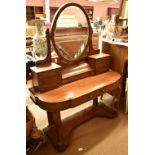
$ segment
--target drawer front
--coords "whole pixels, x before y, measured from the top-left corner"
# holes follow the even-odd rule
[[[61,83],[62,81],[55,79],[49,79],[48,81],[48,78],[46,82],[45,80],[40,81],[39,85],[38,88],[39,86],[39,91],[42,92],[48,91],[52,89],[56,88],[61,85]]]
[[[101,88],[92,92],[86,94],[70,101],[71,105],[69,106],[70,108],[75,107],[86,102],[94,99],[100,96],[104,93],[107,92],[109,93],[114,91],[117,87],[119,83],[117,82],[116,82],[112,84],[104,87],[105,88]]]
[[[96,74],[103,73],[109,71],[109,69],[110,63],[108,62],[104,63],[101,63],[96,65]]]
[[[61,85],[62,84],[62,80],[61,71],[59,70],[51,70],[53,71],[43,73],[39,75],[38,80],[38,87],[39,91],[43,92],[46,91],[53,89]]]
[[[105,56],[107,57],[102,57],[97,59],[89,58],[89,63],[92,69],[94,69],[96,75],[97,74],[103,73],[108,71],[110,66],[110,56]]]
[[[110,57],[109,56],[107,57],[101,58],[96,60],[96,64],[105,63],[110,63]]]
[[[97,90],[96,90],[92,92],[86,94],[71,101],[71,103],[70,107],[74,107],[84,103],[88,101],[92,100],[103,94],[104,89],[103,91],[103,89],[99,89]]]
[[[56,70],[53,70],[46,72],[41,73],[38,75],[38,79],[45,79],[52,78],[57,76],[61,77],[61,70],[59,69],[54,69]]]

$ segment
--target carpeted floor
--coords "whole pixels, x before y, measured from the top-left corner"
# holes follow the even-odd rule
[[[53,147],[49,140],[45,135],[44,139],[45,137],[44,143],[41,144],[36,152],[33,153],[33,155],[60,155],[58,154],[65,155],[127,155],[128,153],[128,115],[123,113],[124,112],[120,112],[118,117],[113,119],[101,118],[95,118],[91,120],[88,121],[75,129],[72,133],[72,134],[69,147],[62,153],[58,153]],[[47,119],[46,112],[34,104],[29,100],[28,105],[29,108],[32,112],[35,117],[36,123],[39,129],[42,129],[48,125]],[[93,103],[90,101],[75,108],[71,109],[61,112],[61,117],[64,118],[78,111],[91,105]],[[104,102],[108,104],[110,99],[110,97],[105,95],[104,98]]]

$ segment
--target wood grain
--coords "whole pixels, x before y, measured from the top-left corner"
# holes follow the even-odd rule
[[[52,103],[56,104],[61,102],[63,105],[63,102],[69,100],[67,101],[73,100],[82,96],[87,93],[90,93],[94,91],[99,89],[103,89],[105,87],[114,83],[115,83],[120,80],[120,74],[117,74],[119,73],[112,71],[110,71],[103,74],[100,74],[95,76],[91,76],[74,82],[70,83],[58,88],[51,90],[47,92],[43,93],[37,95],[38,100],[41,102],[49,103],[49,107],[51,105],[52,107]]]

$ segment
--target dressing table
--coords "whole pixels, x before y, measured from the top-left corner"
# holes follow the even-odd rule
[[[36,66],[31,67],[33,88],[30,88],[31,98],[35,104],[47,112],[48,120],[48,126],[44,129],[44,133],[48,136],[56,150],[60,152],[64,151],[69,144],[69,140],[72,130],[83,122],[95,117],[103,117],[112,118],[117,117],[119,101],[121,90],[120,84],[121,76],[119,72],[110,69],[111,57],[109,54],[103,54],[99,53],[99,50],[94,50],[92,46],[92,31],[87,14],[83,8],[79,4],[73,3],[68,3],[60,7],[54,17],[51,29],[46,31],[48,49],[46,57],[36,62]],[[61,118],[60,111],[75,107],[93,99],[93,105],[77,113],[62,120]],[[98,97],[105,93],[109,93],[113,95],[112,106],[110,107],[107,106],[98,102]],[[51,43],[59,58],[56,63],[51,62]],[[65,27],[60,23],[65,23]]]

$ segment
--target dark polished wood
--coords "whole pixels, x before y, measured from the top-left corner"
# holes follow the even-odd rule
[[[58,55],[59,57],[59,61],[57,62],[62,68],[62,76],[63,84],[69,83],[79,79],[84,78],[93,74],[94,72],[94,70],[87,61],[88,55],[91,55],[99,53],[99,50],[92,47],[92,35],[93,33],[88,16],[83,7],[78,4],[74,3],[70,3],[63,5],[58,11],[53,20],[51,32],[51,39],[53,47],[55,51]],[[70,28],[62,28],[58,30],[60,31],[56,31],[57,21],[62,12],[63,11],[68,7],[70,7],[71,6],[77,7],[82,10],[81,11],[80,13],[84,14],[86,18],[83,19],[86,20],[87,24],[88,27]],[[66,51],[69,51],[71,56],[74,51],[78,50],[78,44],[82,42],[84,40],[80,38],[82,38],[85,31],[88,31],[87,37],[86,44],[83,50],[81,55],[74,59],[71,58],[73,57],[69,57]],[[56,35],[65,36],[58,39],[61,46],[64,49],[62,49],[57,46],[57,42],[55,37]],[[67,39],[66,37],[67,35]]]
[[[101,95],[102,95],[103,92],[108,92],[112,90],[115,90],[119,85],[120,78],[121,78],[119,73],[113,71],[109,71],[109,72],[104,73],[96,75],[97,76],[90,76],[74,82],[64,85],[60,87],[43,93],[35,94],[36,101],[39,106],[43,109],[47,110],[48,111],[60,110],[64,110],[69,108],[77,106],[83,103],[93,99]]]
[[[50,138],[55,148],[60,152],[64,151],[67,147],[69,145],[69,141],[71,134],[72,130],[81,124],[95,117],[102,117],[113,118],[117,116],[117,111],[114,110],[104,105],[105,104],[98,103],[98,105],[96,106],[90,106],[90,107],[79,112],[63,120],[61,120],[60,116],[60,112],[47,112],[49,125],[48,127],[44,129],[45,134]]]
[[[70,4],[63,5],[55,15],[51,31],[50,36],[54,50],[56,51],[59,57],[57,64],[53,63],[50,65],[42,67],[33,67],[31,68],[33,75],[33,81],[32,79],[33,86],[30,90],[31,99],[32,99],[34,103],[47,112],[49,126],[44,130],[45,133],[50,139],[56,149],[61,152],[65,150],[69,144],[70,135],[73,129],[82,123],[94,117],[105,117],[112,118],[117,116],[118,107],[120,98],[121,88],[121,74],[116,70],[110,70],[111,56],[108,54],[99,54],[99,50],[94,50],[92,45],[92,30],[86,13],[83,8],[79,5],[74,3],[68,3]],[[64,58],[62,54],[64,51],[57,46],[54,38],[57,20],[62,11],[69,6],[76,6],[82,10],[88,22],[88,29],[89,31],[87,44],[83,50],[81,55],[76,59],[71,59],[71,60]],[[67,109],[75,107],[84,103],[93,99],[93,105],[63,120],[61,119],[60,112]],[[112,107],[108,107],[104,104],[98,103],[98,97],[105,93],[109,93],[113,95]],[[66,42],[68,48],[70,44],[70,41]],[[75,49],[75,46],[70,46],[71,50]],[[47,41],[50,41],[49,37]],[[66,35],[68,35],[68,31]]]
[[[32,82],[33,86],[37,91],[42,92],[43,92],[56,88],[62,84],[61,68],[62,67],[54,63],[51,63],[50,65],[42,67],[36,67],[38,66],[31,67],[32,78]]]
[[[75,64],[72,64],[66,67],[62,66],[65,68],[62,68],[62,80],[63,84],[69,83],[83,78],[93,75],[94,73],[93,69],[91,68],[89,64],[84,61],[81,61]]]
[[[88,57],[88,61],[91,67],[94,69],[96,75],[97,74],[103,73],[109,71],[110,60],[110,56],[109,54],[105,54],[101,53],[101,54],[92,55]]]
[[[44,93],[39,93],[33,94],[35,98],[33,99],[35,103],[43,109],[47,111],[49,125],[44,131],[46,135],[50,138],[55,148],[60,152],[65,150],[69,143],[69,138],[72,130],[79,125],[84,122],[94,117],[103,117],[112,118],[117,116],[118,115],[117,110],[119,101],[120,93],[119,89],[120,87],[120,82],[119,82],[121,77],[119,73],[112,71],[108,71],[110,72],[103,73],[95,76],[91,76],[74,82],[70,83],[58,88],[48,91]],[[66,109],[75,107],[85,102],[90,101],[88,100],[93,100],[93,106],[92,106],[81,111],[69,117],[64,120],[61,120],[60,113],[61,110],[65,110]],[[118,91],[115,91],[114,98],[112,102],[113,108],[108,107],[103,104],[99,103],[97,97],[98,97],[103,94],[109,92],[113,91],[116,90]]]

